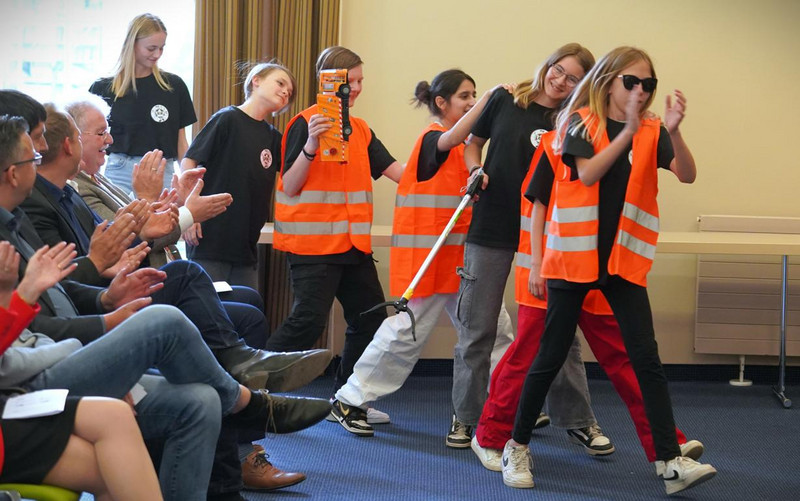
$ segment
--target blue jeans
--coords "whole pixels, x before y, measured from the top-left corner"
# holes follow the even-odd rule
[[[226,261],[207,259],[192,259],[192,261],[197,263],[202,266],[214,281],[225,281],[232,285],[235,284],[249,287],[254,289],[258,289],[258,270],[256,264],[247,265],[237,264]]]
[[[111,153],[109,156],[105,165],[105,176],[116,185],[129,194],[133,192],[132,181],[132,177],[134,165],[140,163],[142,156],[132,156],[120,153]],[[174,174],[174,165],[175,159],[167,159],[167,163],[164,170],[163,187],[170,188],[173,174]]]
[[[240,392],[239,384],[221,368],[191,322],[174,307],[153,305],[134,315],[114,329],[38,375],[26,384],[26,389],[69,388],[71,395],[121,398],[139,381],[148,393],[136,406],[137,419],[145,439],[164,439],[164,451],[159,473],[162,492],[167,500],[204,500],[222,416],[229,413],[238,399]],[[164,377],[142,375],[151,367],[157,367]]]
[[[208,346],[212,349],[218,349],[239,345],[244,342],[239,336],[248,337],[252,335],[258,338],[266,335],[266,321],[262,314],[246,309],[238,309],[247,312],[247,319],[239,323],[242,330],[237,330],[220,298],[214,289],[211,279],[199,265],[190,261],[176,260],[164,265],[161,270],[167,273],[163,288],[152,295],[154,303],[174,306],[181,310],[195,325]],[[256,310],[250,305],[250,310]]]

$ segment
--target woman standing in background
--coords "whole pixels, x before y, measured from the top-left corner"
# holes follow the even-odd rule
[[[130,192],[133,190],[131,179],[134,166],[146,152],[155,149],[161,150],[168,163],[164,171],[164,186],[170,187],[175,161],[179,161],[188,149],[185,128],[197,121],[190,95],[184,81],[176,75],[159,70],[157,63],[163,53],[167,35],[166,27],[158,16],[150,14],[142,14],[131,20],[114,76],[99,79],[90,86],[90,92],[101,96],[112,109],[109,117],[110,131],[114,137],[114,142],[108,149],[110,154],[105,169],[105,176],[115,184]]]

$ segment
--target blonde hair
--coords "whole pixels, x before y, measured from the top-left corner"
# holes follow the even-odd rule
[[[136,94],[135,59],[135,44],[137,40],[162,32],[166,35],[167,31],[164,24],[159,17],[146,13],[134,18],[129,25],[127,34],[121,50],[111,87],[112,92],[118,100],[132,90]],[[172,87],[156,65],[152,69],[154,77],[157,83],[163,90],[171,91]]]
[[[566,57],[573,56],[577,58],[584,71],[587,72],[591,69],[595,62],[594,56],[588,49],[577,43],[569,43],[559,48],[546,59],[537,69],[534,78],[519,83],[513,94],[514,98],[514,103],[522,109],[526,109],[544,90],[545,77],[549,68],[561,60]]]
[[[588,106],[590,114],[572,129],[568,133],[579,135],[596,145],[605,132],[608,113],[609,92],[613,83],[623,70],[638,61],[644,61],[649,65],[652,77],[657,78],[651,58],[644,50],[633,47],[623,46],[614,49],[600,59],[596,65],[587,74],[573,92],[566,105],[558,115],[556,127],[558,131],[553,144],[555,150],[559,151],[568,127],[571,116],[580,109]],[[640,111],[641,116],[649,108],[655,96],[655,91],[649,95]],[[594,137],[589,138],[587,132],[596,126]]]
[[[276,58],[269,61],[260,63],[242,63],[238,64],[241,74],[247,73],[243,83],[244,93],[245,100],[249,99],[252,93],[253,87],[253,80],[256,78],[264,78],[274,71],[284,71],[289,78],[292,86],[292,91],[286,106],[273,114],[278,114],[284,112],[291,106],[294,101],[297,89],[296,79],[290,70],[282,64]]]

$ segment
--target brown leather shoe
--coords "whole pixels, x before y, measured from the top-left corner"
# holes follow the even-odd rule
[[[245,490],[261,490],[266,491],[279,489],[300,483],[306,479],[305,474],[301,473],[284,472],[275,467],[272,463],[267,460],[268,456],[262,446],[253,444],[254,451],[247,456],[242,464],[242,473]]]

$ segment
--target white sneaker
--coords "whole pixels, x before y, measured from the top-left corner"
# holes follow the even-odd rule
[[[502,470],[502,451],[497,449],[487,448],[482,447],[478,442],[476,435],[471,441],[471,448],[478,457],[484,467],[490,471],[501,472]]]
[[[698,460],[704,452],[704,446],[699,440],[690,440],[685,443],[680,445],[681,456],[687,457],[694,460]],[[656,461],[654,462],[657,474],[657,475],[662,478],[667,464],[663,461]]]
[[[517,488],[534,488],[534,482],[532,473],[533,463],[528,445],[518,446],[516,447],[511,445],[511,440],[509,440],[504,447],[502,457],[502,467],[503,481],[506,486]]]
[[[603,433],[599,425],[595,424],[588,427],[566,430],[571,442],[582,446],[589,455],[596,456],[602,456],[611,454],[615,452],[615,448],[612,442]]]
[[[390,423],[390,416],[386,413],[371,407],[367,408],[367,423],[371,425],[374,424],[386,424]]]
[[[665,483],[666,493],[670,495],[695,486],[712,478],[716,475],[717,471],[713,466],[699,463],[689,458],[680,456],[667,462],[663,478]]]
[[[700,441],[696,440],[690,440],[685,443],[680,445],[681,456],[687,457],[694,460],[698,460],[704,452],[704,445]]]

